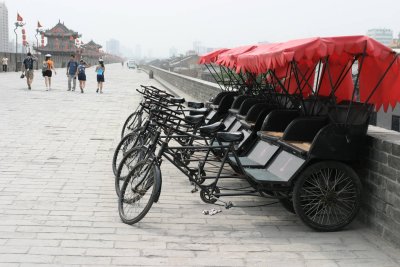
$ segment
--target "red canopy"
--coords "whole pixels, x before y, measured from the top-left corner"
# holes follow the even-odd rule
[[[257,47],[258,46],[252,45],[248,45],[246,46],[242,46],[235,48],[230,49],[220,54],[217,59],[216,64],[225,66],[229,68],[234,68],[236,67],[236,63],[237,57],[244,53],[251,51]]]
[[[214,63],[217,59],[219,54],[220,54],[230,49],[222,48],[200,56],[199,60],[199,64],[207,64]]]
[[[256,74],[261,74],[271,70],[277,73],[283,73],[293,61],[302,69],[313,68],[322,58],[328,58],[329,66],[329,78],[326,70],[321,80],[319,91],[322,95],[331,95],[332,85],[336,83],[335,94],[338,99],[351,100],[354,86],[351,77],[351,68],[347,68],[354,58],[365,53],[365,57],[358,57],[358,63],[361,68],[359,77],[360,99],[363,102],[367,101],[376,105],[378,110],[382,105],[386,111],[390,104],[393,108],[400,99],[400,60],[396,53],[388,47],[367,36],[343,36],[339,37],[310,38],[288,41],[289,42],[237,47],[218,54],[215,63],[231,68],[237,72],[250,72]],[[341,72],[345,69],[349,70],[345,73]]]

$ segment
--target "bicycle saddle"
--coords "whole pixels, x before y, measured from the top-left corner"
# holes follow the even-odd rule
[[[225,142],[237,142],[241,141],[244,137],[243,133],[241,132],[218,132],[217,135],[217,137],[220,141]]]
[[[204,119],[204,116],[202,115],[187,115],[186,117],[185,115],[185,120],[190,123],[192,124],[196,124],[200,122]]]
[[[206,108],[200,108],[198,109],[190,110],[190,115],[197,115],[204,114],[208,112],[208,109]]]
[[[201,126],[199,129],[201,133],[207,134],[211,134],[225,129],[225,125],[221,122],[217,122],[209,125]]]
[[[188,107],[192,108],[199,109],[204,107],[204,103],[200,102],[187,102],[188,106]]]
[[[186,99],[182,98],[174,97],[176,98],[171,98],[170,101],[171,103],[176,104],[182,104],[186,101],[184,100]]]

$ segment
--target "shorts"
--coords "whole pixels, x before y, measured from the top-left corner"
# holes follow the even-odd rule
[[[105,80],[104,79],[104,75],[97,75],[97,82],[104,82]]]
[[[34,71],[29,69],[30,70],[26,70],[25,73],[25,75],[27,79],[33,79],[34,75]]]
[[[43,72],[42,73],[43,77],[52,77],[52,71],[51,70],[47,70]]]
[[[81,81],[86,81],[86,74],[84,73],[78,73],[78,80]]]

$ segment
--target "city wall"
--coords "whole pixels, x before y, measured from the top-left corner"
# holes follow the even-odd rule
[[[372,126],[369,128],[367,145],[362,154],[363,159],[355,167],[361,178],[363,185],[363,203],[358,218],[362,223],[385,239],[394,243],[400,246],[400,134],[396,132],[377,127]],[[142,68],[148,72],[153,70],[154,78],[171,90],[178,88],[185,93],[200,101],[205,101],[222,90],[216,84],[185,76],[151,66],[142,66]]]
[[[21,66],[22,62],[26,56],[26,54],[17,53],[10,53],[0,52],[0,59],[1,59],[5,56],[9,59],[8,62],[8,71],[16,71],[16,64],[19,72],[20,70],[21,72]],[[54,61],[56,69],[57,68],[61,68],[66,67],[67,64],[70,58],[70,54],[66,53],[66,55],[61,56],[53,55],[52,58],[53,62]],[[85,57],[84,59],[88,64],[93,65],[97,64],[98,60],[98,57]],[[34,54],[32,55],[38,57],[38,61],[36,65],[36,69],[40,69],[43,61],[44,61],[44,55],[36,55]],[[105,59],[106,64],[110,63],[121,62],[118,60],[117,62],[116,60],[112,61]],[[2,67],[0,67],[0,72],[2,72]]]

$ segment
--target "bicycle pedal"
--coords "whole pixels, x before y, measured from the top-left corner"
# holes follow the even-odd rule
[[[198,188],[195,188],[191,190],[191,193],[194,193],[198,192]]]
[[[233,207],[233,203],[230,201],[226,203],[225,206],[226,209],[231,209],[229,208]]]

